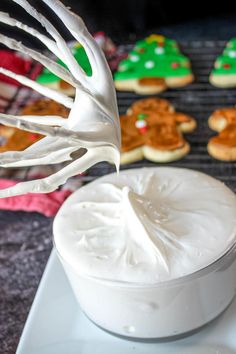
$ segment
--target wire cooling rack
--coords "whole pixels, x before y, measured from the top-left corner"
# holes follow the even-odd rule
[[[234,106],[236,103],[236,89],[218,89],[209,84],[209,74],[212,68],[217,55],[221,53],[226,45],[226,41],[192,41],[179,43],[183,53],[189,57],[192,63],[192,67],[195,77],[195,81],[189,85],[179,89],[168,90],[158,96],[168,99],[175,107],[177,111],[184,112],[191,115],[197,120],[198,126],[196,130],[190,134],[186,134],[185,137],[191,145],[191,151],[187,156],[180,160],[175,162],[164,164],[153,163],[145,160],[130,164],[121,167],[121,169],[134,168],[153,166],[175,166],[193,169],[204,172],[219,179],[226,184],[232,189],[236,191],[236,162],[224,162],[218,161],[209,156],[206,148],[209,138],[215,134],[208,126],[207,121],[210,114],[215,110],[221,107]],[[119,110],[120,114],[124,114],[133,101],[147,97],[125,92],[117,92]],[[89,169],[89,174],[83,178],[91,180],[97,177],[114,171],[113,167],[105,163],[101,163]],[[133,47],[129,45],[124,47],[125,50],[129,50]]]
[[[187,156],[180,160],[175,162],[164,164],[153,163],[145,160],[122,166],[121,169],[136,168],[152,166],[175,166],[193,169],[204,172],[219,179],[236,192],[236,162],[224,162],[218,161],[209,156],[206,148],[209,138],[215,134],[214,132],[209,129],[207,122],[209,115],[215,110],[221,107],[232,106],[236,104],[236,89],[218,89],[209,84],[209,74],[212,68],[217,55],[221,53],[226,45],[225,41],[189,41],[187,42],[180,42],[180,46],[183,53],[189,57],[192,63],[192,67],[195,77],[195,81],[191,84],[183,88],[168,90],[158,96],[171,100],[177,111],[184,112],[191,115],[197,120],[198,126],[194,132],[185,136],[191,146],[191,151]],[[23,88],[18,89],[10,106],[8,106],[12,114],[21,106],[37,97],[37,93]],[[113,166],[106,163],[100,163],[89,169],[87,174],[81,177],[84,182],[91,181],[98,177],[115,171]],[[124,114],[133,101],[147,97],[125,92],[117,92],[119,110],[120,114]],[[132,45],[119,46],[119,51],[129,51],[132,47]]]

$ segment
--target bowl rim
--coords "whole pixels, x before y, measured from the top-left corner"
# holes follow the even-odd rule
[[[85,273],[81,274],[74,269],[65,259],[60,253],[57,248],[53,236],[53,245],[57,255],[62,264],[66,264],[71,270],[81,278],[94,281],[109,286],[113,286],[131,288],[154,288],[173,287],[179,285],[183,286],[187,283],[201,278],[206,276],[211,273],[216,272],[221,270],[221,265],[228,268],[236,259],[236,240],[227,251],[214,261],[204,267],[197,270],[191,273],[182,276],[177,278],[173,278],[168,280],[164,280],[152,283],[132,282],[125,281],[119,280],[115,280],[98,277],[86,274]]]

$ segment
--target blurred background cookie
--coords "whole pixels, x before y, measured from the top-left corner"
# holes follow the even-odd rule
[[[46,68],[44,68],[41,74],[37,78],[37,82],[48,87],[52,88],[67,94],[68,95],[73,96],[75,93],[75,89],[68,83],[62,80],[57,76],[51,72]],[[88,77],[92,75],[92,69],[89,60],[85,51],[83,47],[78,42],[72,41],[69,45],[76,61],[78,62]],[[116,50],[116,48],[114,44],[109,37],[106,36],[104,32],[98,32],[94,34],[95,40],[102,49],[109,63],[109,60],[112,56]],[[64,67],[67,67],[65,63],[58,59],[57,63]]]
[[[217,58],[214,65],[214,69],[212,71],[209,79],[211,84],[218,87],[227,88],[232,87],[236,87],[236,38],[232,38],[226,45],[226,46],[222,54],[219,56]]]
[[[23,150],[42,138],[43,136],[39,134],[29,132],[14,128],[1,125],[0,128],[0,152],[11,151],[18,151]],[[66,107],[54,101],[50,100],[43,99],[39,99],[28,105],[22,109],[21,114],[24,115],[36,115],[40,116],[49,115],[57,115],[64,118],[68,118],[69,111]]]
[[[228,107],[230,108],[225,108],[217,110],[210,116],[208,121],[209,127],[213,130],[217,131],[219,134],[210,139],[207,146],[208,151],[211,156],[219,160],[228,161],[236,161],[236,107]]]

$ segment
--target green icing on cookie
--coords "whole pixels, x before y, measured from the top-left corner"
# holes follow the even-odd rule
[[[236,74],[236,38],[233,38],[227,43],[222,55],[218,56],[216,60],[214,65],[214,69],[212,70],[212,74],[215,75],[219,75]]]
[[[57,76],[52,73],[46,68],[44,68],[43,72],[37,77],[36,81],[42,84],[52,83],[57,82],[60,80]]]
[[[191,74],[190,63],[188,58],[181,54],[176,41],[164,37],[160,35],[151,35],[145,39],[137,42],[133,49],[129,53],[128,57],[120,62],[118,69],[114,76],[115,80],[137,79],[147,77],[179,77]]]
[[[77,44],[72,48],[72,52],[76,60],[88,76],[92,76],[92,69],[88,58],[86,53],[84,49],[80,44]],[[61,80],[59,77],[52,73],[46,68],[45,67],[43,71],[37,78],[37,82],[41,83],[42,84],[50,84],[55,83]],[[67,68],[66,64],[60,60],[56,62],[62,66]]]

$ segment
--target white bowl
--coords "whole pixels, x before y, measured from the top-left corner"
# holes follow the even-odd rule
[[[93,322],[103,328],[115,334],[131,338],[148,340],[153,339],[163,339],[182,336],[200,328],[215,318],[226,309],[234,297],[236,290],[236,245],[234,239],[228,249],[210,264],[186,275],[173,279],[159,281],[155,283],[146,284],[130,281],[115,280],[102,278],[97,275],[85,274],[80,266],[75,266],[59,243],[57,236],[63,218],[64,232],[65,238],[67,230],[65,219],[65,213],[70,211],[77,196],[79,201],[80,190],[67,200],[55,220],[54,227],[54,240],[56,249],[76,297],[82,309]],[[175,174],[180,169],[169,168],[171,175]],[[227,187],[223,186],[234,200],[234,194],[229,191]],[[194,172],[186,170],[186,174]]]

